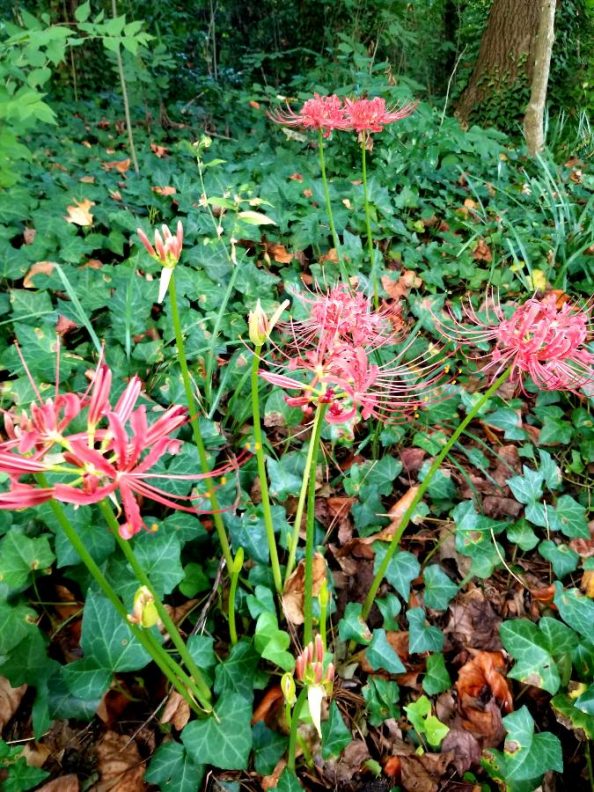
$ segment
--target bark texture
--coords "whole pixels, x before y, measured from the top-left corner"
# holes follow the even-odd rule
[[[535,48],[535,58],[531,89],[531,94],[524,118],[524,132],[529,155],[533,157],[544,147],[544,114],[552,51],[554,40],[554,25],[556,6],[556,0],[541,0],[541,16]]]
[[[468,84],[457,105],[456,114],[463,123],[467,123],[474,109],[491,96],[504,90],[512,89],[517,85],[530,87],[534,70],[535,50],[543,0],[494,0],[490,11],[487,25],[481,41],[478,57]]]

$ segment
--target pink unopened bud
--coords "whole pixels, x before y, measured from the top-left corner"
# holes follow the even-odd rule
[[[324,652],[325,654],[324,645],[321,637],[318,633],[315,638],[315,659],[318,663],[322,663],[324,658]]]
[[[183,245],[183,226],[180,220],[178,222],[175,236],[167,226],[162,224],[161,232],[157,229],[154,234],[154,247],[140,227],[137,231],[139,239],[151,257],[162,264],[164,268],[167,272],[162,273],[161,277],[158,302],[162,302],[166,292],[171,276],[171,272],[178,262],[181,256]]]

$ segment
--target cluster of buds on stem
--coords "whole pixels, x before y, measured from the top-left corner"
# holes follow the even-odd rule
[[[318,634],[313,642],[310,642],[296,659],[295,670],[295,679],[307,689],[308,704],[311,718],[318,733],[321,737],[321,712],[322,700],[327,696],[331,695],[335,674],[335,668],[333,662],[326,662],[326,654],[321,636]],[[283,693],[288,704],[293,705],[295,698],[295,685],[291,677],[289,681],[285,681],[283,687]]]
[[[166,225],[162,224],[162,235],[157,229],[154,234],[154,247],[142,229],[137,228],[137,234],[141,242],[151,257],[162,264],[163,269],[161,273],[158,299],[158,303],[162,302],[167,292],[173,271],[181,256],[183,245],[183,227],[181,221],[178,221],[175,236]]]

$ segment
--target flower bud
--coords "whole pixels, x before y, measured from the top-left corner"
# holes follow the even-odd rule
[[[291,673],[288,672],[282,675],[280,686],[286,703],[292,708],[296,702],[296,687],[294,679]]]
[[[134,596],[132,614],[128,615],[129,622],[140,626],[147,629],[160,624],[160,620],[153,596],[149,589],[145,586],[141,586],[136,592]]]
[[[257,347],[261,346],[268,340],[273,329],[283,312],[289,304],[289,300],[285,300],[275,311],[269,319],[262,307],[258,298],[255,309],[249,313],[248,320],[249,338],[253,345]]]

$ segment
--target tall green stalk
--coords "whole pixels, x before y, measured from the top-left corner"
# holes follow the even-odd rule
[[[135,173],[139,175],[139,165],[134,141],[130,110],[128,93],[127,88],[123,60],[119,44],[115,48],[116,59],[121,86],[127,132],[129,143],[131,156]],[[118,17],[116,0],[112,0],[112,16],[114,20]]]
[[[198,452],[201,470],[205,474],[209,473],[209,466],[204,442],[200,431],[199,416],[186,357],[185,348],[178,307],[174,272],[172,272],[169,288],[169,299],[171,310],[172,322],[175,335],[178,357],[188,409],[190,416],[193,436]],[[222,518],[214,484],[208,477],[205,481],[209,500],[213,511],[213,519],[223,554],[228,570],[232,567],[233,559]]]
[[[324,191],[327,216],[331,232],[334,247],[336,251],[341,277],[344,283],[348,283],[348,275],[341,249],[340,243],[334,222],[325,162],[323,133],[319,129],[318,138],[318,144],[320,167]]]
[[[261,424],[259,398],[259,379],[258,374],[262,345],[255,346],[251,372],[251,391],[253,426],[255,445],[255,452],[257,463],[261,497],[261,502],[273,576],[274,583],[277,593],[282,594],[282,579],[270,503]]]
[[[322,425],[327,406],[323,404],[318,404],[315,415],[310,443],[311,459],[309,466],[306,526],[305,564],[304,587],[304,630],[303,642],[306,646],[313,638],[313,564],[315,537],[315,493],[317,460],[319,449]]]
[[[109,504],[104,500],[99,503],[99,507],[124,556],[128,562],[139,583],[148,589],[153,599],[156,610],[162,623],[190,674],[195,684],[201,705],[206,709],[210,709],[211,691],[202,674],[191,655],[175,624],[157,594],[147,574],[136,557],[130,543],[120,536],[118,523]]]
[[[305,685],[300,692],[294,707],[291,720],[287,766],[290,771],[294,772],[296,759],[297,737],[298,727],[301,711],[307,699],[307,688]]]
[[[368,136],[363,134],[361,145],[362,159],[362,178],[364,194],[364,203],[366,224],[367,242],[370,265],[370,274],[372,283],[374,302],[375,307],[379,308],[379,291],[375,258],[375,251],[373,243],[373,237],[371,225],[371,212],[368,193],[366,154]]]
[[[508,369],[496,379],[488,389],[477,401],[456,429],[433,462],[427,474],[418,489],[411,503],[401,518],[400,524],[395,532],[382,562],[374,577],[373,581],[363,604],[362,613],[362,618],[366,619],[374,603],[380,585],[403,535],[417,506],[420,502],[431,483],[434,476],[464,430],[478,414],[486,402],[492,397],[511,374],[511,369]]]
[[[126,608],[90,554],[59,502],[51,500],[49,504],[60,526],[69,541],[94,579],[100,589],[129,628],[134,636],[148,653],[164,675],[194,711],[201,712],[189,691],[192,690],[192,680],[188,678],[169,656],[162,646],[154,640],[150,633],[130,622]],[[43,474],[38,474],[37,478],[42,486],[48,486],[47,480]]]

